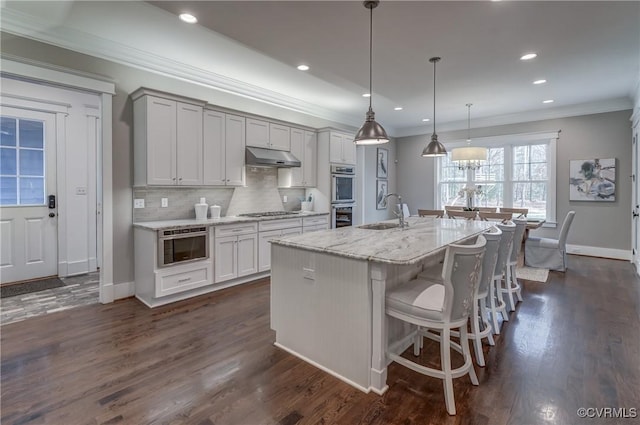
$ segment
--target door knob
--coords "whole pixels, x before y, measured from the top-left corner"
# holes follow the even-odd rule
[[[50,211],[49,216],[50,218],[54,218],[56,215],[55,213],[51,212]]]
[[[632,215],[634,218],[640,216],[640,214],[634,211],[633,210]]]

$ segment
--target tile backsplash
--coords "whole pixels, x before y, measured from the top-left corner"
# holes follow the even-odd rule
[[[225,216],[256,212],[285,210],[291,211],[300,209],[301,198],[305,196],[305,189],[277,188],[277,168],[246,167],[246,187],[226,188],[214,188],[210,187],[196,188],[167,187],[157,188],[148,187],[144,188],[134,188],[133,193],[134,199],[145,199],[145,208],[133,209],[133,221],[138,222],[179,219],[195,218],[194,204],[198,203],[200,198],[204,197],[210,206],[216,204],[221,206],[221,215]],[[161,198],[168,198],[168,207],[161,208]],[[284,195],[288,198],[286,203],[282,203]]]

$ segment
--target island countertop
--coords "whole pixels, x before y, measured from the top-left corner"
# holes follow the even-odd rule
[[[409,228],[401,229],[397,227],[383,230],[364,229],[356,226],[316,232],[273,239],[270,243],[312,251],[328,253],[345,257],[389,264],[409,265],[414,264],[440,251],[449,244],[461,241],[479,234],[496,224],[488,221],[467,220],[439,219],[431,217],[410,217],[405,220],[409,223]],[[390,224],[397,220],[388,220]]]

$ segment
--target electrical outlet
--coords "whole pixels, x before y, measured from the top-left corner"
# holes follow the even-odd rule
[[[286,203],[288,202],[288,197],[289,196],[285,195],[283,197],[283,202]]]
[[[161,207],[168,207],[168,198],[161,198]]]
[[[86,195],[87,193],[87,188],[85,187],[76,187],[76,195]]]
[[[138,209],[139,208],[145,208],[145,203],[144,199],[134,199],[134,208]]]

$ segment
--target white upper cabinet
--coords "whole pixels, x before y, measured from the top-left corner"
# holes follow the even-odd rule
[[[356,146],[354,142],[354,135],[331,131],[329,136],[329,159],[330,163],[354,165],[356,164]]]
[[[295,167],[291,168],[292,177],[291,186],[298,187],[315,187],[317,179],[317,137],[315,132],[295,128],[291,128],[291,152],[295,157],[301,161],[301,167]]]
[[[146,89],[141,89],[132,94],[134,105],[134,184],[139,186],[150,185],[203,185],[203,102],[201,105],[182,101],[167,94],[167,98],[149,94]]]
[[[265,148],[269,148],[269,123],[266,121],[259,120],[251,118],[246,118],[246,146],[258,147]]]
[[[278,124],[273,123],[269,123],[269,147],[273,149],[285,151],[290,151],[290,127]]]
[[[244,162],[245,138],[245,118],[207,109],[204,113],[204,153],[203,157],[204,171],[204,185],[244,185],[245,181]]]
[[[226,114],[226,185],[242,186],[245,185],[245,118],[240,116]]]
[[[250,118],[246,118],[246,146],[259,147],[263,148],[281,150],[286,151],[290,151],[290,127],[261,120]]]

